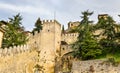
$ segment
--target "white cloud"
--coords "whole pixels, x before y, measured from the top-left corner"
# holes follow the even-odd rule
[[[115,16],[113,18],[118,21],[119,20],[117,15],[120,13],[120,0],[112,1],[114,0],[104,0],[106,1],[98,0],[34,0],[36,1],[30,0],[8,0],[10,1],[6,0],[0,0],[0,9],[1,13],[0,15],[2,15],[3,17],[0,16],[0,18],[9,17],[8,16],[8,15],[11,16],[15,14],[16,13],[21,13],[23,16],[23,20],[25,24],[30,24],[25,26],[27,27],[26,28],[30,29],[27,26],[31,26],[33,23],[34,25],[35,20],[39,17],[41,17],[43,19],[53,19],[54,17],[54,11],[56,11],[56,19],[61,23],[65,25],[68,23],[66,22],[73,21],[77,21],[82,19],[78,16],[81,16],[81,12],[88,9],[91,11],[95,11],[93,15],[90,17],[95,21],[97,21],[97,15],[103,13],[107,13],[111,15],[111,16]]]
[[[51,12],[47,9],[43,8],[39,6],[40,7],[36,6],[38,7],[26,5],[22,6],[23,5],[19,6],[21,5],[14,5],[6,3],[0,3],[0,9],[4,10],[2,9],[7,10],[11,10],[15,12],[26,13],[36,14],[36,13],[49,15],[50,13]]]

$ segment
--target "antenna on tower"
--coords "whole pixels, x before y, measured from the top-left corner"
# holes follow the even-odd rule
[[[54,20],[56,20],[56,11],[54,11]]]

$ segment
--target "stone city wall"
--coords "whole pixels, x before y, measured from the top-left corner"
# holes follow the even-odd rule
[[[72,46],[68,45],[61,45],[61,57],[66,54],[73,51],[72,48]]]
[[[43,27],[42,31],[38,32],[36,31],[33,36],[33,34],[31,34],[28,36],[29,40],[27,43],[27,45],[10,47],[11,48],[0,49],[0,73],[35,73],[34,71],[35,69],[35,67],[38,63],[38,65],[43,67],[44,69],[44,73],[54,73],[55,61],[56,55],[60,55],[58,54],[56,54],[60,51],[61,37],[61,25],[55,20],[43,20],[42,23],[43,23]],[[39,52],[39,58],[38,55],[38,50]]]
[[[0,57],[11,56],[15,56],[13,55],[18,54],[28,51],[30,51],[30,49],[28,45],[23,45],[19,46],[16,46],[2,49],[1,47],[0,52]]]
[[[72,68],[72,72],[70,73],[120,73],[120,65],[119,64],[117,65],[116,66],[111,63],[106,61],[107,60],[90,60],[88,61],[73,61]]]
[[[28,45],[23,45],[21,46],[17,46],[16,48],[16,46],[8,48],[2,49],[0,49],[0,73],[33,73],[33,68],[37,59],[37,57],[36,59],[37,53],[36,52],[31,50]]]

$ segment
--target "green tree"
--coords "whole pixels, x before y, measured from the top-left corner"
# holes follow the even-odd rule
[[[42,23],[39,17],[35,23],[35,27],[32,32],[36,31],[40,32],[41,29],[42,31]]]
[[[62,33],[65,33],[64,24],[62,27]]]
[[[91,28],[90,23],[91,25],[92,21],[89,21],[89,15],[90,17],[93,13],[94,12],[89,12],[88,10],[83,12],[82,13],[83,16],[81,16],[82,20],[80,25],[77,27],[79,28],[78,31],[79,34],[78,39],[75,43],[72,44],[72,46],[75,51],[74,52],[74,56],[80,59],[84,60],[96,58],[97,55],[101,54],[101,52],[100,48],[101,48],[99,44],[97,43],[96,39],[94,39],[92,32],[90,26]]]
[[[118,46],[118,42],[115,40],[118,40],[117,36],[116,38],[117,32],[117,30],[115,30],[119,27],[118,26],[115,22],[111,16],[107,16],[107,18],[106,19],[102,18],[100,18],[97,25],[96,24],[96,29],[99,29],[97,30],[102,29],[103,30],[100,36],[101,36],[101,35],[105,37],[101,39],[100,42],[100,43],[103,48],[103,52],[104,50],[105,54],[109,53],[113,53],[117,50]]]
[[[9,18],[9,24],[10,24],[17,30],[25,30],[22,28],[24,27],[20,25],[22,25],[21,20],[22,22],[22,16],[21,18],[20,13],[15,16],[12,17],[14,18]]]
[[[27,42],[27,38],[25,32],[23,28],[24,27],[20,25],[23,25],[21,24],[22,16],[21,18],[20,14],[15,15],[17,16],[13,16],[13,18],[9,18],[9,20],[7,24],[4,29],[5,29],[5,33],[2,46],[4,47],[2,48],[7,47],[13,46],[16,45],[14,46],[25,44]]]
[[[120,24],[118,24],[117,32],[116,36],[119,40],[118,41],[120,42]],[[118,15],[119,16],[120,18],[120,15]]]

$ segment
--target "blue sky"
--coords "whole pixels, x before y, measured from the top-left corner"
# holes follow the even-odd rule
[[[8,18],[19,13],[21,14],[23,18],[22,23],[26,29],[27,30],[32,30],[32,29],[34,26],[34,24],[38,17],[42,18],[41,19],[41,20],[48,19],[54,19],[54,11],[56,14],[56,20],[66,27],[67,27],[67,23],[70,21],[79,21],[81,20],[80,15],[81,17],[81,12],[86,10],[89,9],[89,11],[94,11],[94,13],[91,17],[91,20],[95,20],[93,21],[97,22],[97,15],[100,14],[109,14],[116,20],[114,21],[120,22],[120,17],[119,19],[118,14],[120,14],[120,0],[0,0],[0,20],[8,20]]]

